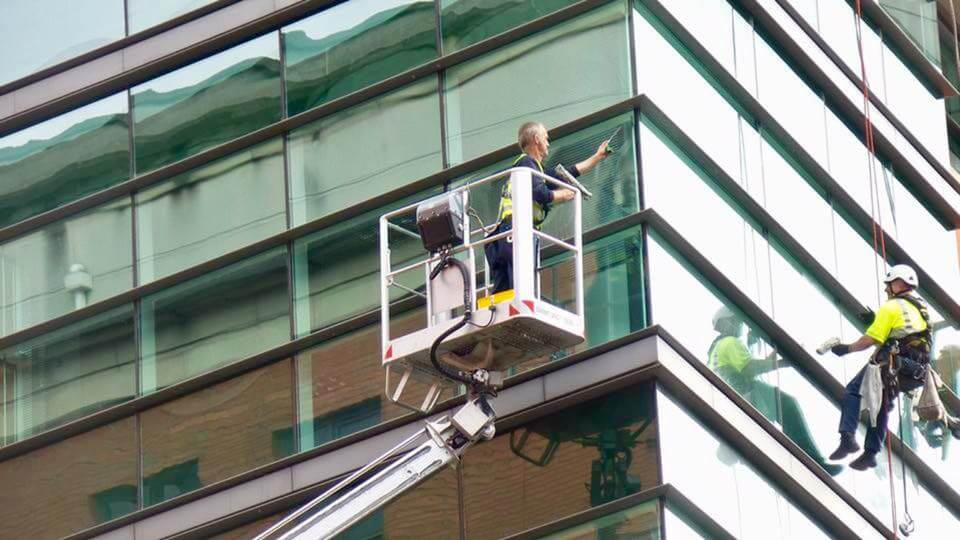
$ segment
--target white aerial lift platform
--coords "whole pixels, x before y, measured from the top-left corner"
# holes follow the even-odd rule
[[[506,370],[584,341],[584,325],[581,194],[577,188],[527,168],[514,168],[467,184],[428,200],[384,214],[379,221],[382,364],[385,368],[386,394],[389,400],[420,413],[432,412],[445,389],[467,391],[467,403],[454,412],[425,421],[423,429],[258,536],[258,540],[331,538],[447,466],[456,467],[463,452],[479,440],[493,438],[495,413],[487,400],[501,387]],[[567,208],[572,218],[572,237],[560,239],[533,227],[532,186],[534,174],[553,186],[573,190],[576,196]],[[565,251],[573,270],[566,303],[540,297],[538,247],[542,245]],[[494,235],[470,205],[470,194],[486,191],[488,195],[505,183],[509,184],[513,204],[512,228]],[[510,237],[513,257],[513,290],[491,295],[491,271],[484,255],[484,245]],[[391,333],[391,300],[397,293],[421,297],[425,304],[425,319],[419,329]],[[423,389],[423,397],[412,402],[406,398],[413,386]],[[422,244],[423,250],[411,256],[408,252],[411,238]],[[404,249],[394,249],[396,243],[406,242]]]

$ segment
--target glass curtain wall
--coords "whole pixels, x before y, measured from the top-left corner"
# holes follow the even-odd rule
[[[765,539],[770,538],[799,539],[829,538],[831,537],[800,508],[775,484],[754,468],[749,460],[696,419],[667,393],[657,389],[657,404],[660,415],[663,480],[675,487],[735,537],[743,539]],[[680,520],[668,520],[667,534],[674,539],[673,524]]]

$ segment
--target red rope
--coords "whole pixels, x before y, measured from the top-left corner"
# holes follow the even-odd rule
[[[862,13],[861,0],[855,0],[855,20],[856,34],[861,72],[861,85],[863,94],[864,126],[865,140],[868,152],[868,173],[871,204],[871,224],[875,257],[875,275],[879,277],[879,265],[877,261],[877,253],[879,252],[883,261],[887,261],[885,242],[885,238],[882,227],[883,214],[881,206],[878,184],[875,172],[876,154],[869,96],[869,88],[863,49],[862,28]],[[888,475],[890,486],[891,514],[893,539],[897,539],[897,527],[896,490],[893,477],[892,452],[892,446],[890,433],[885,433],[887,451]],[[887,426],[883,426],[884,430],[888,431]],[[878,290],[878,305],[880,299]]]

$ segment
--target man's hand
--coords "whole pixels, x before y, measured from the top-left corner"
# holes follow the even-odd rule
[[[606,140],[601,143],[596,152],[595,155],[600,160],[604,159],[610,155],[608,151],[610,140]]]
[[[553,202],[567,202],[573,200],[576,194],[571,190],[564,188],[561,189],[557,189],[552,191],[553,195]]]
[[[576,164],[576,167],[580,174],[584,174],[593,168],[601,161],[605,159],[610,155],[607,151],[610,141],[606,140],[600,144],[596,152],[585,160]]]

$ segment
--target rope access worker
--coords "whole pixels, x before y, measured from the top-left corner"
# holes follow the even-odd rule
[[[826,471],[834,477],[842,470],[842,466],[828,463],[818,448],[806,422],[800,404],[796,398],[764,381],[761,377],[764,373],[778,369],[774,354],[767,358],[755,358],[741,338],[744,321],[730,309],[724,306],[715,313],[712,323],[718,334],[710,346],[708,354],[708,367],[755,406],[764,416],[781,422],[784,433],[799,446]],[[781,414],[782,418],[777,418],[778,398]]]
[[[525,122],[518,131],[518,144],[522,153],[514,162],[512,167],[527,167],[545,175],[542,163],[548,155],[550,146],[548,133],[544,125],[538,122]],[[485,245],[485,254],[491,269],[492,294],[513,289],[513,267],[512,238],[508,236]],[[574,191],[564,188],[557,188],[548,184],[541,178],[534,175],[532,179],[533,219],[535,229],[540,230],[552,204],[574,200]],[[512,214],[511,183],[507,181],[501,192],[498,225],[490,236],[512,229]],[[570,168],[569,172],[575,177],[588,172],[608,156],[607,147],[610,141],[603,141],[594,154]],[[538,244],[536,237],[534,243],[536,253]]]
[[[931,336],[926,303],[912,292],[919,286],[915,270],[906,264],[892,266],[884,278],[888,300],[879,307],[872,323],[858,340],[849,344],[836,344],[829,349],[837,356],[864,350],[872,346],[877,347],[869,362],[880,365],[883,390],[875,426],[868,426],[863,453],[850,464],[851,468],[865,470],[876,466],[876,457],[886,437],[888,415],[899,392],[908,392],[923,385],[929,367]],[[839,447],[830,455],[830,459],[838,460],[861,449],[854,438],[860,415],[862,395],[861,388],[868,365],[863,367],[846,386],[842,401],[839,428],[841,439]]]

